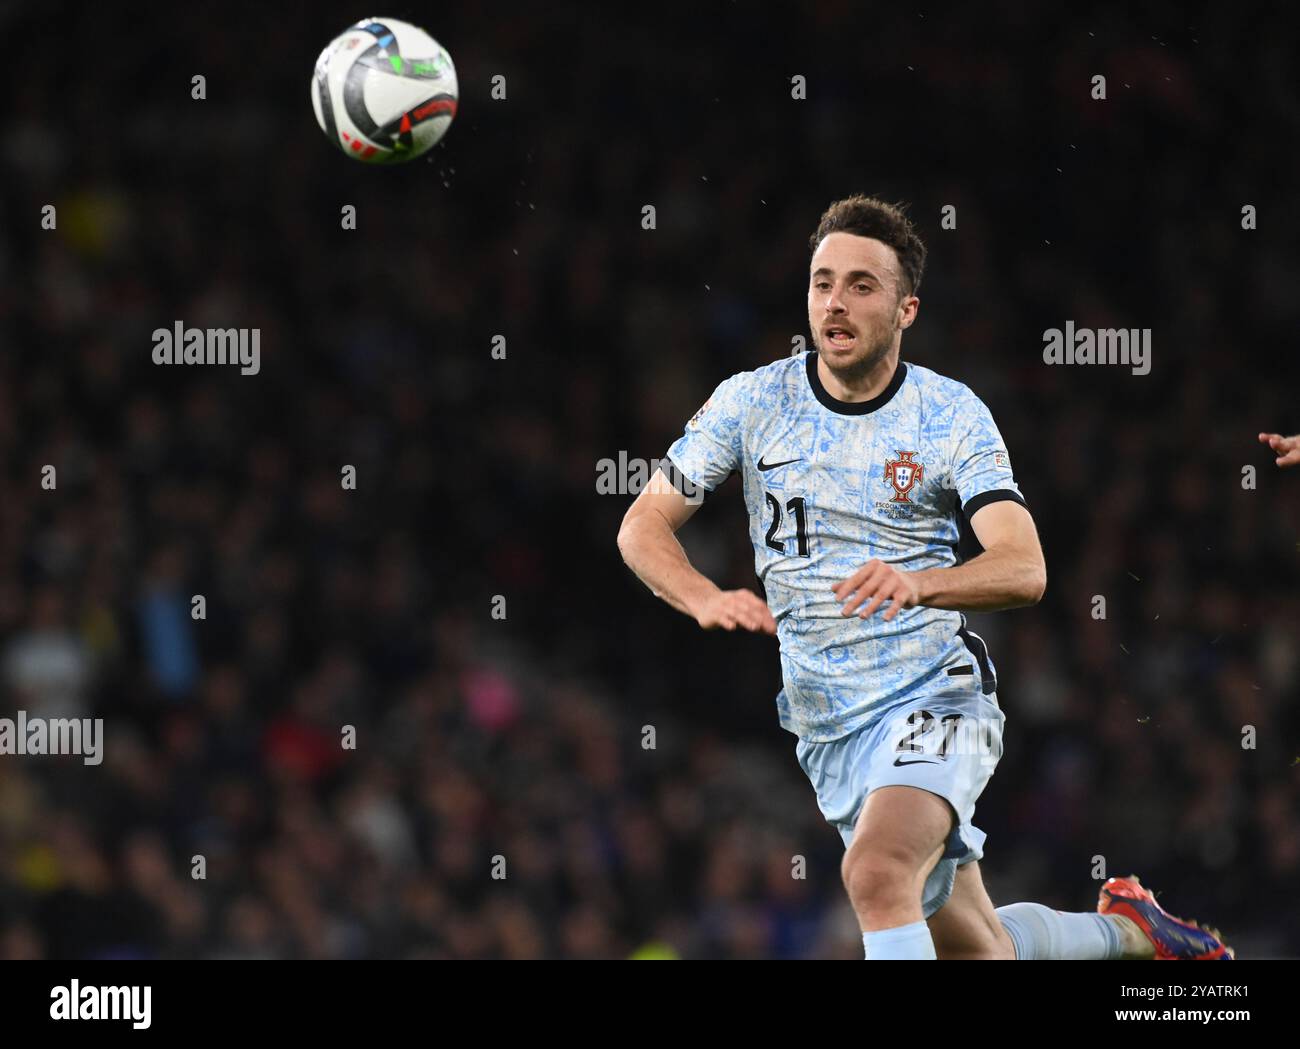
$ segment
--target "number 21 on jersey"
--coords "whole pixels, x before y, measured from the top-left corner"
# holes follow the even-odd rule
[[[785,502],[785,511],[791,515],[795,523],[795,537],[797,542],[798,556],[809,557],[809,552],[806,521],[805,502],[802,497],[794,497]],[[781,527],[782,519],[782,505],[775,495],[770,492],[765,492],[766,500],[772,514],[772,520],[765,537],[767,546],[782,553],[786,552],[785,541],[774,538]]]

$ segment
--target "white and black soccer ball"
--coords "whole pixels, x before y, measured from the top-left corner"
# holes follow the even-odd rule
[[[326,47],[317,60],[310,92],[316,119],[326,136],[347,155],[364,163],[383,164],[412,160],[432,148],[448,130],[457,109],[459,86],[450,54],[422,29],[396,19],[368,18],[349,28]]]

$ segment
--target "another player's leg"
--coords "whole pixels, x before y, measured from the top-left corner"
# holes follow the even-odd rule
[[[867,959],[936,959],[935,949],[922,909],[923,890],[927,877],[942,857],[955,817],[949,802],[926,790],[908,786],[885,786],[868,794],[841,866],[843,881],[863,933]]]

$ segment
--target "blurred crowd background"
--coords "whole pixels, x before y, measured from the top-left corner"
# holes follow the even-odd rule
[[[988,838],[983,873],[995,904],[1032,899],[1068,911],[1094,908],[1099,874],[1138,873],[1172,912],[1216,923],[1244,957],[1300,955],[1300,474],[1279,472],[1255,433],[1297,430],[1297,60],[1290,35],[1233,5],[1190,18],[1172,3],[1048,14],[1008,4],[942,13],[828,1],[770,16],[722,2],[688,11],[485,10],[400,4],[379,13],[420,23],[452,51],[461,77],[461,112],[431,155],[401,169],[369,169],[341,157],[314,126],[307,89],[317,51],[366,11],[335,3],[290,5],[245,19],[174,6],[126,23],[116,9],[59,3],[5,4],[7,120],[0,142],[5,237],[0,242],[0,716],[104,718],[105,760],[0,755],[0,957],[447,958],[860,958],[862,943],[839,881],[841,849],[775,720],[778,657],[772,639],[704,632],[650,595],[621,563],[614,539],[629,497],[596,494],[599,460],[660,457],[721,378],[787,355],[806,326],[807,237],[829,201],[861,190],[908,202],[931,257],[902,356],[964,381],[992,407],[1046,548],[1050,586],[1040,606],[972,619],[999,667],[1007,750],[975,813]],[[724,586],[757,585],[735,479],[681,533],[698,567]],[[261,371],[152,365],[152,330],[174,324],[261,328]],[[1152,329],[1152,370],[1044,366],[1042,332],[1065,323]],[[938,226],[944,204],[957,206],[957,229]]]

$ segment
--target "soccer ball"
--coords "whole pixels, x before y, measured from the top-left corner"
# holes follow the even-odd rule
[[[349,28],[326,47],[317,60],[310,92],[316,119],[326,136],[347,155],[365,163],[382,164],[411,160],[432,148],[448,130],[457,108],[458,82],[450,54],[422,29],[395,19],[366,18]]]

